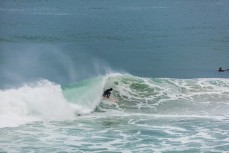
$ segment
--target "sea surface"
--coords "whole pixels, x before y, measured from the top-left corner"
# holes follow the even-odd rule
[[[224,0],[0,0],[0,153],[122,153],[229,153],[229,71],[217,72],[218,68],[229,69],[229,0]],[[113,88],[110,101],[101,97],[102,92],[108,88]]]

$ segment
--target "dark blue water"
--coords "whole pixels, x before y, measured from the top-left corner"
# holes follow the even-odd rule
[[[163,1],[151,0],[138,1],[104,0],[97,1],[91,0],[70,0],[66,2],[59,0],[55,1],[51,0],[47,1],[8,1],[4,0],[0,2],[0,56],[1,60],[0,65],[1,70],[0,74],[1,78],[4,82],[15,82],[15,78],[10,79],[9,74],[20,76],[20,80],[40,78],[47,78],[54,81],[63,83],[88,77],[98,72],[94,69],[100,69],[98,73],[104,73],[104,67],[108,67],[117,71],[124,71],[138,76],[147,77],[203,78],[220,77],[228,77],[229,73],[222,74],[217,72],[218,67],[229,68],[228,60],[229,56],[229,22],[228,18],[229,12],[228,8],[229,4],[227,0],[212,0],[206,1],[202,0],[198,1],[180,0],[161,0]],[[60,62],[62,57],[58,56],[59,52],[68,58],[72,62],[66,66],[62,66],[67,62]],[[71,64],[75,76],[70,77],[67,71]],[[34,62],[34,58],[40,56],[38,61]],[[19,56],[24,57],[18,60]]]

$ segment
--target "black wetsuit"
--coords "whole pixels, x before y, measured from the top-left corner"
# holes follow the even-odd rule
[[[225,69],[225,70],[220,67],[218,70],[220,72],[222,72],[229,71],[229,69]]]
[[[224,72],[226,70],[224,70],[220,67],[218,71],[220,72]]]
[[[112,90],[114,90],[112,88],[110,89],[106,89],[108,90],[104,91],[103,96],[109,98],[110,95]]]

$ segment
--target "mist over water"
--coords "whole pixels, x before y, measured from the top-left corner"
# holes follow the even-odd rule
[[[105,73],[109,71],[109,67],[104,61],[80,51],[76,50],[69,50],[61,46],[32,44],[33,45],[27,44],[19,45],[21,44],[11,45],[12,46],[3,45],[1,53],[1,66],[0,64],[1,72],[0,71],[1,79],[1,87],[13,86],[40,80],[41,79],[47,79],[56,83],[65,84],[79,80],[105,74]]]

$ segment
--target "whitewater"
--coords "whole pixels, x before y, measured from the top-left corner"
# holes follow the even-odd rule
[[[173,151],[196,152],[227,152],[229,143],[228,134],[229,122],[228,111],[229,107],[228,103],[229,99],[229,80],[217,78],[203,79],[145,78],[139,77],[128,74],[115,73],[111,73],[106,75],[84,80],[66,85],[60,85],[47,80],[41,80],[37,82],[26,84],[18,88],[6,89],[0,91],[0,119],[1,125],[0,152],[60,152],[104,152],[168,152]],[[109,87],[113,87],[112,97],[116,98],[117,102],[104,100],[101,96],[103,91]]]

